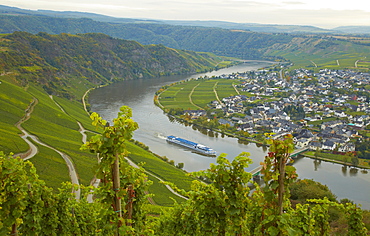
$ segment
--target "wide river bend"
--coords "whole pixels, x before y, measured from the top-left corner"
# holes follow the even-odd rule
[[[216,159],[200,155],[178,146],[168,144],[165,140],[166,135],[174,135],[207,145],[214,149],[219,153],[228,153],[227,157],[231,160],[236,156],[242,152],[249,152],[254,163],[248,168],[251,170],[259,165],[264,158],[266,150],[258,147],[253,143],[247,145],[238,143],[237,139],[228,137],[211,137],[200,132],[188,126],[172,121],[163,113],[161,109],[154,105],[153,99],[155,93],[161,86],[182,80],[204,76],[216,76],[224,74],[230,74],[234,72],[243,72],[258,69],[269,65],[272,63],[259,61],[248,61],[248,62],[235,66],[212,72],[193,75],[169,76],[147,79],[130,80],[117,83],[108,86],[93,90],[89,96],[89,102],[91,105],[91,110],[98,113],[105,119],[109,121],[116,117],[120,107],[126,105],[132,108],[133,112],[133,119],[139,124],[139,128],[134,134],[134,139],[139,141],[150,147],[151,151],[172,160],[176,163],[184,163],[184,169],[190,172],[193,171],[203,170],[209,167],[210,163],[215,163]],[[347,198],[352,200],[356,203],[361,204],[363,209],[370,209],[370,175],[367,171],[347,168],[340,165],[322,161],[318,161],[308,158],[300,158],[294,162],[299,178],[306,178],[321,182],[329,187],[333,193],[337,195],[338,199]]]

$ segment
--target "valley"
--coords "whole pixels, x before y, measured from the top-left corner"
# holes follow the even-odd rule
[[[369,90],[370,48],[368,35],[350,35],[307,27],[308,31],[299,32],[306,27],[287,27],[297,33],[277,32],[279,26],[267,32],[199,26],[147,21],[109,22],[76,17],[69,18],[32,14],[27,11],[14,13],[0,13],[0,164],[0,234],[34,232],[55,235],[82,234],[93,231],[98,235],[126,234],[132,232],[148,235],[155,233],[182,232],[195,227],[187,233],[218,230],[218,234],[229,232],[257,232],[263,234],[274,231],[308,233],[305,229],[297,227],[302,223],[314,232],[364,232],[370,229],[370,215],[368,162]],[[167,135],[174,135],[210,146],[220,155],[216,158],[202,156],[180,147],[166,144]],[[262,164],[264,184],[250,191],[251,170]],[[286,165],[285,155],[296,147],[312,149],[303,157],[296,158],[292,165]],[[327,163],[323,158],[332,158],[333,151],[343,153],[339,164]],[[320,193],[314,205],[309,205],[313,196],[302,197],[309,193]],[[264,133],[272,133],[285,139],[267,139]],[[295,199],[290,199],[289,187],[299,184],[292,189]],[[114,120],[118,115],[123,123],[120,127]],[[302,190],[307,182],[313,191]],[[222,224],[207,221],[224,219]],[[140,129],[131,134],[134,129],[136,122]],[[319,214],[331,216],[324,219]],[[176,229],[180,221],[182,229]],[[126,105],[128,110],[120,112]]]

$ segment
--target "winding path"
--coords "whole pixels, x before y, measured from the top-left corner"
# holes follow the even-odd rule
[[[62,152],[42,142],[35,136],[28,133],[21,125],[23,123],[29,119],[34,108],[38,101],[35,97],[25,112],[26,114],[22,117],[20,121],[16,123],[16,127],[23,133],[22,138],[29,144],[30,148],[26,153],[16,154],[27,160],[35,156],[38,152],[37,146],[32,143],[28,138],[32,139],[32,140],[40,145],[44,146],[53,150],[59,154],[65,161],[68,167],[71,180],[72,183],[79,185],[77,173],[73,164],[69,156]],[[86,144],[87,138],[86,131],[80,122],[76,122],[79,126],[79,131],[82,136],[82,142]],[[187,199],[187,198],[181,195],[172,189],[169,185],[165,185],[170,192],[182,198]],[[91,181],[91,185],[96,188],[100,183],[100,179],[95,178]],[[80,187],[79,189],[74,191],[77,200],[79,200],[81,195]],[[63,108],[50,96],[50,97],[63,113],[67,114]],[[140,168],[135,163],[130,160],[131,159],[126,158],[129,164],[136,168]],[[93,195],[92,193],[87,196],[87,201],[92,204],[93,201]],[[146,171],[147,174],[149,174],[160,181],[164,181],[156,176]],[[155,204],[152,198],[148,198],[148,200],[151,204]],[[87,113],[85,102],[83,102],[85,110]],[[86,95],[88,91],[87,91],[84,96]]]
[[[213,90],[217,100],[218,100],[219,104],[223,106],[223,102],[219,99],[219,97],[217,93],[216,86],[217,88],[218,80],[213,87]]]
[[[194,86],[192,90],[189,94],[189,100],[192,105],[200,109],[204,109],[203,108],[193,103],[192,98],[191,98],[194,91],[200,84],[201,83],[197,84],[198,85]]]
[[[358,68],[358,61],[359,63],[361,59],[357,60],[355,63],[355,67]],[[362,58],[365,59],[366,59],[366,57]]]
[[[82,101],[84,109],[89,116],[91,115],[89,113],[86,106],[86,102],[85,99],[88,93],[93,89],[95,88],[91,88],[87,90],[82,97]]]
[[[30,118],[34,108],[37,105],[38,101],[35,97],[29,106],[26,110],[26,114],[22,117],[20,121],[16,123],[16,127],[24,134],[21,137],[29,144],[30,148],[26,153],[22,153],[18,155],[25,160],[27,160],[35,156],[38,152],[38,150],[36,146],[30,141],[27,139],[29,138],[40,145],[44,146],[53,150],[59,154],[65,161],[69,170],[69,174],[71,179],[71,183],[79,185],[78,177],[76,171],[72,162],[69,156],[62,152],[42,142],[35,136],[28,133],[21,125],[23,123],[29,119]],[[76,199],[80,199],[80,189],[74,191],[76,198]]]
[[[238,89],[237,89],[235,84],[233,82],[232,85],[237,94],[240,95],[240,93]]]
[[[77,122],[77,123],[79,126],[80,127],[79,132],[81,133],[82,137],[82,143],[86,143],[87,142],[87,138],[86,131],[88,130],[84,129],[84,128],[80,122]]]
[[[314,64],[315,67],[318,67],[316,63],[311,60],[309,61]]]
[[[21,136],[29,146],[30,147],[28,151],[24,153],[20,153],[13,155],[16,156],[20,156],[22,159],[27,160],[35,156],[38,152],[37,146],[36,146],[28,139],[29,137],[32,138],[30,134],[20,125],[30,118],[30,114],[33,112],[34,106],[38,104],[38,100],[35,98],[33,98],[33,99],[25,111],[25,115],[21,118],[22,119],[15,124],[15,125],[23,134]]]
[[[283,70],[282,68],[279,72],[281,80],[282,80],[286,81],[283,74]]]
[[[183,198],[187,200],[187,199],[189,199],[184,196],[178,193],[172,189],[169,185],[165,185],[168,190],[175,195],[179,197]],[[126,156],[125,158],[131,166],[136,167],[134,168],[139,168],[139,166],[137,165],[128,158]],[[152,176],[160,181],[165,182],[162,179],[156,176],[149,172],[145,171],[148,174]]]

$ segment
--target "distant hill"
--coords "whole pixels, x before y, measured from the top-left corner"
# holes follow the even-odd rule
[[[69,11],[63,11],[41,10],[30,10],[0,5],[0,14],[8,15],[21,16],[44,16],[64,18],[87,18],[102,22],[121,23],[136,23],[140,22],[155,23],[159,23],[154,20],[144,20],[128,18],[117,18],[99,14],[83,12]]]
[[[345,33],[352,34],[370,34],[370,26],[341,26],[333,29],[333,30]]]
[[[276,33],[316,33],[337,33],[337,31],[330,30],[312,26],[290,25],[265,24],[249,23],[239,23],[220,21],[180,21],[162,20],[161,22],[173,25],[194,26],[211,27],[215,27],[227,29],[244,30],[257,32]]]
[[[49,34],[53,34],[68,33],[72,34],[85,33],[101,33],[109,35],[112,37],[130,40],[135,40],[144,45],[155,44],[162,44],[168,47],[187,50],[209,52],[225,56],[229,56],[247,59],[262,59],[263,55],[259,50],[277,43],[288,43],[294,36],[287,34],[260,33],[249,31],[205,27],[185,26],[179,26],[166,24],[130,23],[115,23],[101,22],[86,18],[62,18],[42,16],[15,15],[0,15],[0,33],[11,33],[17,31],[25,31],[34,34],[41,32],[45,32]]]
[[[119,23],[149,23],[164,24],[188,26],[214,27],[226,29],[231,29],[246,30],[258,32],[281,33],[336,33],[336,31],[311,26],[289,25],[264,24],[248,23],[239,23],[220,21],[187,21],[165,20],[152,20],[144,19],[122,18],[112,17],[104,15],[92,13],[68,11],[62,11],[40,10],[35,11],[0,5],[0,14],[17,15],[39,16],[43,16],[67,18],[87,18],[102,22]]]
[[[6,14],[0,14],[0,33],[11,33],[17,31],[25,31],[34,34],[45,32],[49,34],[56,34],[67,33],[71,34],[102,33],[117,38],[136,41],[143,45],[160,44],[171,48],[203,52],[209,52],[218,55],[247,59],[262,59],[282,61],[287,60],[292,62],[298,67],[329,67],[333,69],[350,68],[368,69],[370,39],[369,35],[353,35],[339,34],[297,33],[303,26],[296,28],[296,33],[269,33],[238,29],[232,29],[235,24],[227,22],[208,22],[208,26],[218,26],[223,25],[224,28],[187,25],[179,25],[186,23],[181,21],[173,21],[165,24],[158,21],[130,21],[126,19],[113,18],[117,20],[127,21],[125,23],[109,22],[110,16],[104,22],[86,18],[78,18],[80,13],[69,13],[77,18],[70,18],[32,15],[35,13],[44,13],[44,11],[31,11],[33,14],[21,12],[10,14],[9,7]],[[267,25],[249,24],[254,27],[268,27]],[[194,22],[189,24],[203,25],[205,22]],[[87,16],[101,16],[95,14],[81,13]],[[316,28],[307,26],[308,30],[316,30]],[[50,15],[50,11],[45,11]],[[274,26],[280,28],[284,26]]]

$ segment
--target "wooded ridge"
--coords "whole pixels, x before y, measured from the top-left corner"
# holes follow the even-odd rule
[[[86,90],[97,85],[106,84],[126,79],[145,78],[164,75],[194,73],[214,69],[216,64],[223,59],[209,54],[171,49],[161,45],[142,45],[136,42],[114,38],[103,34],[95,33],[73,35],[64,33],[57,35],[52,35],[45,33],[32,34],[24,32],[15,32],[11,34],[3,35],[0,39],[0,67],[3,72],[13,72],[22,85],[33,82],[43,85],[44,89],[50,94],[63,96],[68,98],[76,95],[73,91],[79,93],[84,92],[78,89],[82,83]]]
[[[295,63],[300,67],[312,66],[312,60],[316,62],[314,59],[324,59],[323,64],[327,65],[334,61],[341,59],[349,58],[348,53],[351,57],[364,58],[369,51],[368,40],[366,35],[359,36],[349,35],[320,34],[306,33],[297,34],[277,33],[266,33],[243,30],[228,29],[212,27],[190,26],[164,24],[159,22],[133,21],[128,21],[125,23],[116,23],[97,21],[87,18],[64,18],[30,15],[10,15],[2,14],[0,17],[0,33],[11,33],[17,31],[24,31],[36,34],[40,32],[45,32],[49,34],[58,34],[67,32],[72,34],[87,33],[103,33],[115,38],[119,38],[129,40],[134,40],[144,45],[155,44],[161,44],[168,47],[185,50],[214,53],[218,55],[229,56],[245,59],[289,60]]]

